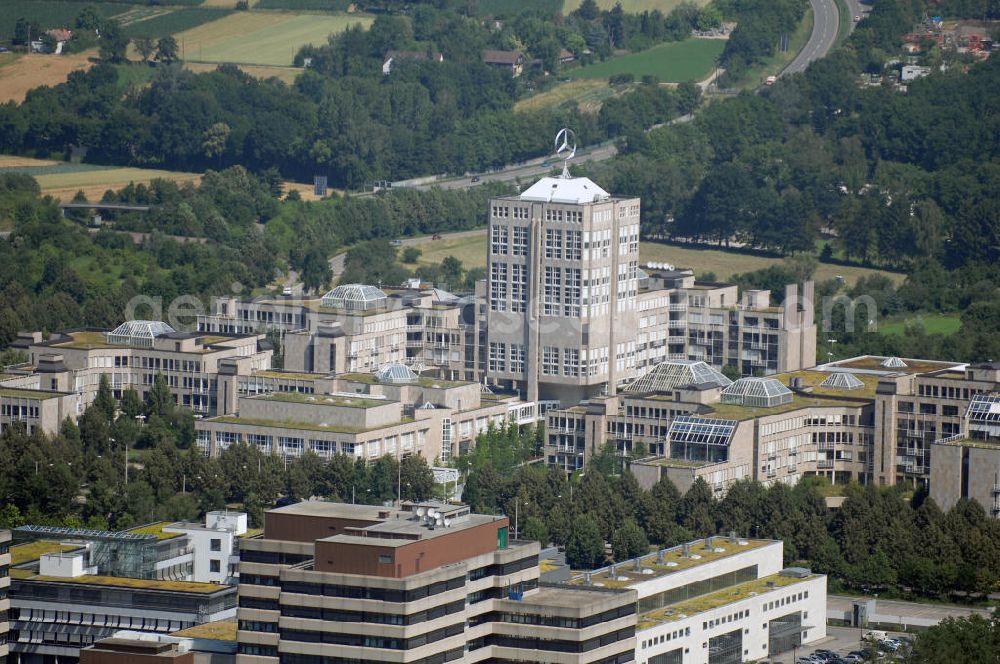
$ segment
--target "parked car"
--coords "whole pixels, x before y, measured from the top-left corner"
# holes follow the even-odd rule
[[[551,162],[548,160],[544,160],[541,164],[542,167],[547,167],[551,166]]]
[[[474,183],[480,182],[481,178],[479,175],[476,175],[471,178],[471,182]]]
[[[390,245],[396,247],[404,246],[403,245],[403,241],[399,239],[394,239],[390,241]]]
[[[289,286],[285,286],[282,290],[282,295],[285,296],[289,296],[293,295],[293,291],[291,287]]]

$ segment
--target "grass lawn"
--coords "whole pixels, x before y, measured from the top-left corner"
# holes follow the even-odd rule
[[[638,79],[646,75],[654,75],[664,82],[680,82],[703,79],[710,73],[723,49],[727,41],[720,39],[688,39],[680,42],[665,43],[637,53],[614,57],[598,63],[569,71],[569,77],[575,78],[606,79],[616,74],[631,73]]]
[[[893,319],[879,326],[879,332],[884,335],[894,335],[899,336],[904,334],[906,325],[915,322],[922,322],[927,334],[935,334],[950,335],[958,331],[961,326],[961,320],[959,315],[935,314],[927,314]]]
[[[715,249],[690,248],[643,241],[640,245],[640,266],[648,261],[669,262],[681,267],[694,269],[695,273],[714,272],[719,280],[729,280],[732,275],[764,268],[779,263],[780,259]],[[486,235],[484,230],[481,234],[454,239],[446,238],[440,240],[422,239],[417,245],[422,252],[417,264],[439,264],[448,254],[458,258],[465,268],[486,267]],[[901,283],[906,275],[867,268],[824,264],[820,263],[814,276],[818,280],[830,279],[837,275],[842,275],[849,284],[855,283],[859,277],[877,273],[886,275],[896,283]]]
[[[621,2],[623,10],[628,13],[635,13],[644,11],[658,9],[665,14],[668,13],[684,0],[596,0],[597,5],[602,9],[610,10],[615,6],[616,2]],[[563,7],[563,13],[566,14],[578,8],[582,0],[564,0]],[[694,4],[701,6],[707,4],[708,0],[693,0]]]
[[[290,65],[298,49],[305,44],[324,44],[330,34],[341,32],[351,25],[360,24],[366,27],[373,21],[370,16],[352,15],[303,14],[256,11],[236,13],[175,35],[182,47],[183,58],[190,61],[211,62],[227,62],[266,65]]]

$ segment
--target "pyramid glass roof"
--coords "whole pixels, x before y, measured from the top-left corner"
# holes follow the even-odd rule
[[[865,386],[864,382],[859,379],[851,373],[843,372],[836,372],[831,374],[819,384],[822,387],[833,389],[850,390],[859,389]]]
[[[655,365],[629,385],[625,387],[623,391],[632,393],[661,392],[669,391],[682,385],[707,384],[718,387],[727,387],[733,382],[721,373],[702,361],[680,360],[668,360]]]
[[[400,363],[388,363],[379,369],[376,373],[376,379],[380,382],[398,384],[416,382],[418,379],[418,375],[405,365]]]
[[[721,403],[741,405],[749,407],[758,407],[767,408],[786,404],[792,401],[793,395],[790,389],[776,379],[759,377],[743,377],[722,390]]]
[[[384,307],[386,302],[386,294],[380,289],[374,286],[361,284],[344,284],[338,286],[324,295],[322,299],[322,306],[332,308],[345,309],[353,311],[365,311]]]
[[[147,348],[152,347],[154,338],[176,332],[171,326],[161,321],[137,320],[131,320],[123,323],[112,331],[106,333],[106,339],[109,344],[134,346]]]
[[[893,356],[887,358],[881,362],[881,366],[887,368],[906,368],[907,364],[903,360],[898,357]]]

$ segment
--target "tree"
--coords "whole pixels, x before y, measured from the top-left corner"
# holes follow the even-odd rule
[[[148,63],[150,59],[156,52],[156,45],[153,39],[149,37],[137,37],[134,42],[136,49],[142,58],[144,63]]]
[[[947,618],[921,633],[906,661],[911,664],[938,664],[944,662],[951,664],[979,664],[989,662],[996,662],[998,649],[1000,645],[1000,614],[996,610],[991,620],[978,615],[960,618]]]
[[[176,40],[173,36],[168,35],[159,39],[156,46],[156,54],[155,59],[159,62],[165,64],[170,64],[178,60],[178,44]]]
[[[402,262],[409,264],[415,264],[422,254],[422,252],[419,248],[410,246],[403,249],[402,256]]]
[[[121,63],[127,61],[127,50],[130,40],[122,31],[120,25],[117,21],[109,20],[104,23],[101,36],[99,53],[102,60],[115,64]]]
[[[586,21],[592,21],[600,15],[600,7],[597,5],[596,0],[583,0],[576,12],[580,18]]]
[[[522,539],[538,541],[544,547],[549,541],[549,532],[544,520],[535,516],[531,516],[526,519],[525,526],[519,534]]]
[[[622,561],[636,557],[649,552],[649,543],[645,533],[632,518],[627,518],[621,527],[615,529],[612,539],[612,548],[615,560]]]
[[[328,261],[323,253],[317,249],[313,249],[307,253],[303,261],[300,275],[303,281],[303,286],[306,291],[313,292],[323,288],[328,285],[333,275]]]
[[[117,406],[112,391],[108,374],[101,374],[98,389],[91,407],[97,409],[103,416],[109,425],[114,421]]]
[[[418,501],[428,500],[433,496],[435,485],[433,472],[428,465],[426,459],[420,455],[410,455],[402,459],[400,470],[400,481],[402,485],[403,498],[407,500]]]
[[[579,516],[574,520],[570,536],[566,546],[566,558],[571,567],[583,569],[591,569],[601,564],[604,559],[604,540],[597,522],[592,516],[584,514]]]
[[[217,122],[208,127],[203,134],[202,147],[204,155],[208,159],[217,159],[220,164],[221,160],[226,148],[226,144],[231,132],[229,125],[223,122]]]
[[[154,379],[154,383],[150,390],[147,392],[145,400],[145,409],[147,417],[151,418],[154,416],[161,418],[166,418],[172,415],[176,404],[174,396],[170,390],[165,377],[162,373],[157,373]]]

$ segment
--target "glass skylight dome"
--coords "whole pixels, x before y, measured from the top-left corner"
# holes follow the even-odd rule
[[[405,365],[400,363],[388,363],[379,369],[376,373],[376,378],[379,382],[397,384],[401,384],[415,382],[419,379],[418,375]]]
[[[898,357],[893,356],[887,358],[881,362],[881,366],[885,368],[906,368],[907,364],[903,360]]]
[[[757,377],[743,377],[722,390],[721,402],[725,404],[732,404],[754,407],[768,408],[785,404],[792,402],[793,395],[790,389],[776,379]]]
[[[112,331],[105,334],[106,340],[109,344],[134,346],[148,348],[153,346],[153,340],[157,337],[176,332],[173,328],[162,321],[133,320],[124,322]]]
[[[345,284],[338,286],[324,295],[321,303],[323,307],[337,308],[352,311],[366,311],[384,307],[386,303],[386,294],[380,289],[373,286],[361,284]]]
[[[669,391],[678,386],[705,383],[720,387],[727,387],[733,382],[721,373],[702,361],[682,360],[668,360],[655,365],[643,375],[624,388],[625,392],[637,393]]]
[[[865,386],[864,382],[852,374],[844,372],[836,372],[830,374],[827,378],[820,383],[820,387],[843,390],[851,390],[860,389]]]

